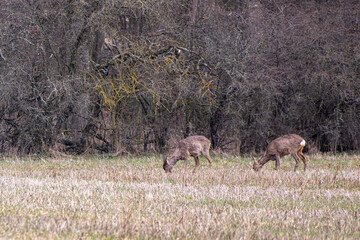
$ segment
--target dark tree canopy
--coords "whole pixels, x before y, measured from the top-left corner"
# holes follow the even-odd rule
[[[209,137],[214,148],[233,153],[243,153],[263,150],[268,141],[288,133],[297,133],[307,140],[310,151],[352,151],[360,149],[360,1],[335,1],[256,0],[252,1],[178,0],[121,1],[59,0],[0,1],[0,152],[36,153],[54,150],[75,153],[140,152],[153,151],[162,152],[179,140],[190,135],[200,134]]]

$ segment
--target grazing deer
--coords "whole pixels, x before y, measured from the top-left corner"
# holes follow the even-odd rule
[[[171,172],[174,165],[180,160],[184,160],[184,168],[186,169],[187,164],[191,155],[195,161],[195,167],[193,172],[195,172],[200,163],[199,158],[200,154],[202,154],[206,157],[210,164],[211,167],[212,161],[209,154],[210,144],[211,146],[210,140],[203,136],[198,135],[196,136],[191,136],[184,139],[179,142],[176,148],[170,158],[164,157],[163,169],[167,172]]]
[[[263,156],[258,160],[253,157],[254,162],[253,169],[258,172],[267,162],[271,160],[276,161],[275,166],[275,170],[279,169],[280,165],[280,158],[290,154],[294,158],[296,162],[294,170],[295,172],[299,164],[300,160],[302,160],[304,164],[304,171],[306,171],[306,158],[302,152],[303,149],[306,143],[303,138],[296,134],[289,134],[277,138],[269,143]]]

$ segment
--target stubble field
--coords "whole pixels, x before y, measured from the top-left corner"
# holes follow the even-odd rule
[[[7,239],[151,239],[360,239],[360,195],[359,168],[360,158],[356,155],[342,155],[332,156],[320,155],[307,155],[309,162],[307,171],[303,173],[301,165],[296,173],[293,172],[294,160],[286,157],[282,159],[281,171],[274,171],[274,162],[267,163],[261,172],[252,172],[250,158],[235,156],[213,156],[213,167],[209,168],[207,160],[201,157],[201,166],[196,173],[192,175],[193,159],[185,174],[182,162],[178,163],[171,174],[163,172],[161,156],[148,156],[113,158],[100,156],[43,158],[38,156],[22,158],[3,156],[0,162],[0,239]]]

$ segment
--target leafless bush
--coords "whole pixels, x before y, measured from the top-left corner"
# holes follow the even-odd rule
[[[360,134],[359,68],[359,1],[249,1],[233,0],[229,1],[199,0],[164,1],[160,0],[145,1],[56,1],[42,0],[38,1],[1,1],[0,92],[1,126],[0,145],[1,151],[39,152],[54,147],[77,153],[90,152],[128,151],[139,152],[151,150],[162,151],[171,138],[182,138],[192,134],[208,135],[214,147],[224,151],[233,151],[234,140],[239,152],[260,151],[267,145],[264,139],[271,139],[290,132],[298,133],[319,150],[326,151],[358,150]],[[175,132],[180,136],[171,136]]]

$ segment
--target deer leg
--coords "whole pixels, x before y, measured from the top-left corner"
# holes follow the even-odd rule
[[[276,160],[275,165],[275,170],[278,170],[280,167],[280,156],[279,155],[275,155],[275,162]]]
[[[298,166],[299,166],[300,160],[296,152],[295,154],[291,154],[293,158],[294,158],[296,162],[294,170],[295,173]]]
[[[212,166],[212,159],[210,158],[209,151],[204,151],[203,154],[205,157],[209,162],[210,166]]]
[[[306,171],[306,169],[307,163],[306,165],[307,160],[304,154],[302,152],[302,148],[298,153],[298,154],[300,158],[303,162],[304,166],[304,171]]]
[[[195,167],[193,171],[194,174],[196,170],[200,164],[200,161],[198,156],[196,156],[195,158],[194,156],[195,163]]]
[[[184,160],[184,169],[186,172],[188,161],[189,161],[189,157],[186,157]]]

